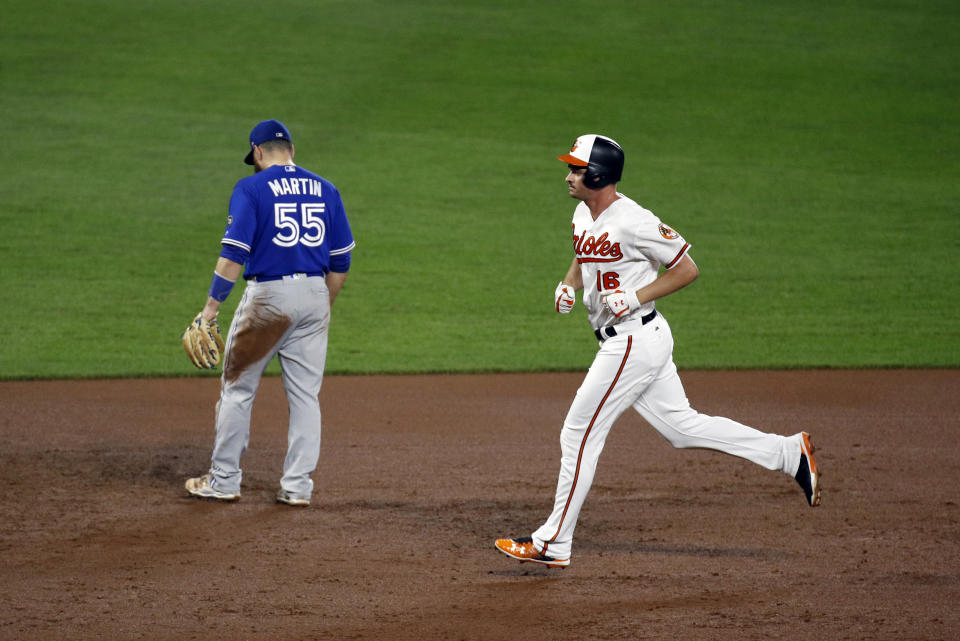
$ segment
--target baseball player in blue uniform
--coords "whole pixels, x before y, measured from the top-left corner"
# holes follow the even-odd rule
[[[241,497],[241,458],[248,446],[252,405],[264,370],[275,354],[279,359],[289,410],[288,446],[276,501],[297,506],[308,506],[313,490],[312,474],[318,462],[321,438],[321,414],[318,398],[324,370],[332,305],[346,279],[355,244],[339,192],[331,182],[294,164],[294,148],[289,130],[278,120],[267,120],[256,124],[249,137],[250,150],[244,161],[254,167],[254,174],[236,183],[230,201],[227,223],[207,302],[195,322],[214,324],[218,310],[241,274],[248,282],[232,321],[225,345],[220,401],[217,406],[215,440],[209,472],[186,481],[186,489],[192,496],[231,502]]]

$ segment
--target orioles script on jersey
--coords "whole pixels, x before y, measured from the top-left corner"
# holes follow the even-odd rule
[[[574,250],[578,258],[578,263],[591,262],[614,262],[622,258],[622,254],[619,242],[611,243],[608,239],[608,233],[604,232],[599,237],[589,236],[585,232],[582,236],[573,235]]]

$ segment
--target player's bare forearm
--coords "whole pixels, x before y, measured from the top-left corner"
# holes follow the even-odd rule
[[[333,305],[335,299],[339,293],[346,279],[348,272],[331,272],[326,275],[325,280],[330,293],[330,304]]]
[[[638,300],[643,303],[664,297],[683,288],[695,280],[699,274],[698,268],[688,253],[672,268],[663,272],[656,280],[636,292]]]
[[[582,275],[578,261],[575,256],[562,282],[573,287],[575,291],[583,289]]]
[[[219,257],[215,267],[215,273],[226,279],[234,282],[242,275],[243,269],[243,265],[223,257]],[[208,296],[206,303],[201,313],[204,319],[209,321],[216,317],[221,303],[217,300]]]

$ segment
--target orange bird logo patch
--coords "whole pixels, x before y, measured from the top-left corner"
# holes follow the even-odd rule
[[[659,226],[659,232],[665,239],[669,240],[673,240],[679,238],[679,234],[670,228],[665,225],[661,223]]]

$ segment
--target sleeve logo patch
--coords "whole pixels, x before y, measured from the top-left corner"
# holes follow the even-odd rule
[[[669,240],[673,240],[679,238],[679,234],[670,228],[665,225],[661,223],[659,226],[659,232],[665,239]]]

